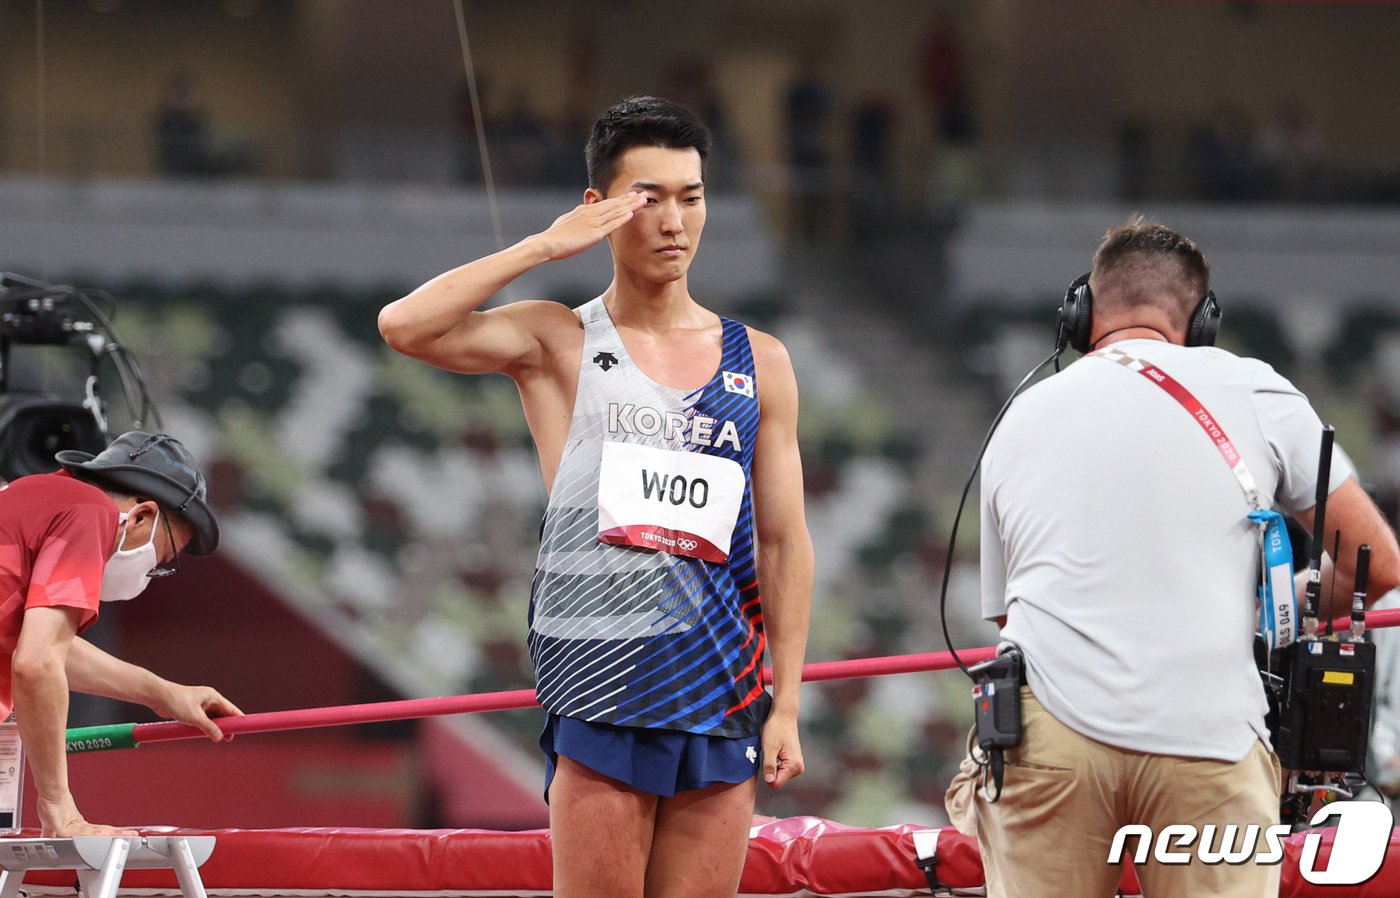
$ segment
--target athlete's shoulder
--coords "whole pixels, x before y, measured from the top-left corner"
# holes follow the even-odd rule
[[[791,371],[792,367],[791,358],[785,345],[775,336],[745,324],[746,331],[757,368],[778,371],[786,370]]]
[[[578,310],[558,301],[541,299],[539,300],[520,300],[497,307],[492,313],[512,318],[532,327],[552,329],[579,330],[582,326]]]

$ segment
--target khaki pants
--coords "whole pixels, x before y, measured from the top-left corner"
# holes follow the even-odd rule
[[[1020,747],[1006,751],[1005,778],[999,802],[987,802],[970,760],[965,760],[946,797],[949,816],[959,831],[978,837],[990,898],[1107,898],[1114,895],[1122,873],[1121,866],[1106,863],[1116,830],[1124,824],[1145,824],[1156,834],[1170,824],[1237,824],[1241,831],[1251,822],[1260,825],[1258,848],[1264,851],[1263,829],[1278,822],[1280,771],[1276,757],[1260,742],[1238,763],[1148,754],[1116,748],[1085,737],[1058,722],[1022,687],[1023,738]],[[1146,898],[1277,898],[1280,866],[1205,864],[1194,856],[1199,841],[1173,851],[1193,854],[1190,864],[1161,865],[1151,858],[1136,869]],[[1138,845],[1130,838],[1122,858],[1130,860]]]

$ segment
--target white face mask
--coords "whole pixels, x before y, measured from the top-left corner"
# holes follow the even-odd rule
[[[149,583],[148,573],[159,564],[155,543],[156,525],[160,522],[158,509],[151,530],[151,537],[145,545],[130,549],[122,549],[127,534],[124,530],[117,549],[109,559],[104,569],[101,597],[102,602],[125,601],[134,598],[142,592]],[[128,518],[128,513],[121,513],[119,523],[125,525]]]

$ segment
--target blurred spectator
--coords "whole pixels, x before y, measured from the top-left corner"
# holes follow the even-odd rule
[[[455,101],[459,143],[457,169],[458,179],[464,183],[481,183],[484,179],[478,134],[477,106],[473,102],[470,82],[464,79],[458,87]],[[492,124],[484,113],[488,106],[488,79],[483,75],[477,78],[477,101],[483,113],[480,123],[489,134],[492,130]]]
[[[1128,120],[1123,123],[1118,131],[1119,169],[1119,197],[1126,200],[1140,200],[1146,197],[1149,186],[1150,135],[1147,125],[1139,120]]]
[[[208,123],[202,104],[198,99],[192,74],[186,71],[177,71],[170,76],[155,117],[156,164],[160,174],[172,177],[194,177],[207,176],[215,173],[208,142]]]
[[[551,133],[543,118],[536,112],[527,93],[518,87],[510,91],[507,105],[493,122],[488,138],[499,151],[498,161],[492,163],[502,184],[517,185],[539,184],[543,179],[550,152]]]
[[[803,242],[813,242],[820,236],[822,224],[829,210],[829,201],[832,188],[829,168],[830,158],[827,133],[833,104],[833,90],[817,73],[814,61],[816,54],[804,52],[797,78],[787,89],[785,106],[788,135],[789,160],[792,170],[795,218],[793,233]]]
[[[1372,466],[1373,482],[1372,491],[1378,504],[1388,517],[1393,526],[1400,522],[1400,400],[1394,380],[1382,381],[1371,404],[1372,422],[1376,437],[1375,455]],[[1386,371],[1382,363],[1377,368],[1382,372]]]
[[[935,133],[943,143],[958,145],[971,143],[976,135],[962,42],[955,17],[946,11],[941,11],[935,17],[920,50],[920,84]]]
[[[956,16],[943,9],[935,14],[919,50],[918,75],[932,132],[933,150],[928,172],[928,199],[934,216],[945,221],[954,216],[961,205],[980,191],[979,163],[974,152],[976,131],[966,55]]]
[[[1367,761],[1367,774],[1371,784],[1390,798],[1400,797],[1400,628],[1379,628],[1370,631],[1370,637],[1376,646],[1376,684],[1371,737]],[[1386,594],[1372,606],[1372,610],[1400,610],[1400,589]]]
[[[710,65],[706,62],[696,59],[683,62],[673,67],[666,78],[665,96],[693,110],[710,127],[712,143],[707,163],[707,173],[713,174],[709,181],[733,183],[737,152],[726,109],[714,85]]]
[[[1208,200],[1233,201],[1256,199],[1258,194],[1260,167],[1256,151],[1255,128],[1244,108],[1232,103],[1222,103],[1214,111],[1211,122],[1197,137],[1197,178],[1200,197]]]
[[[1309,199],[1318,196],[1324,164],[1324,140],[1299,99],[1293,98],[1280,105],[1272,122],[1260,131],[1258,145],[1258,155],[1268,178],[1272,198],[1291,200]]]
[[[869,236],[877,232],[882,224],[889,220],[893,201],[892,165],[895,113],[893,105],[881,96],[866,96],[856,107],[852,124],[852,157],[854,168],[853,203],[853,227],[857,237]]]

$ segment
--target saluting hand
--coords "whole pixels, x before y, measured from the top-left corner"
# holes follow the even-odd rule
[[[580,205],[573,210],[560,216],[549,228],[537,237],[542,242],[551,260],[562,260],[578,254],[598,243],[632,219],[634,212],[645,204],[646,197],[640,192],[630,192],[614,197]]]

